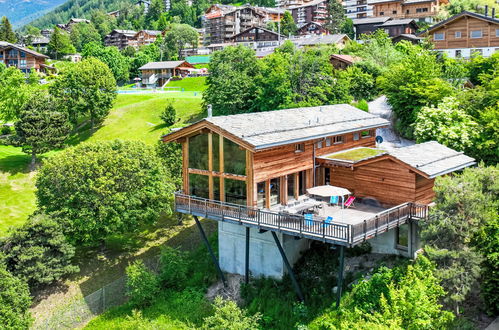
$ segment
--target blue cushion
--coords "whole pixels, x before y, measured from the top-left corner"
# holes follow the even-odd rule
[[[330,199],[330,204],[337,204],[338,202],[338,198],[339,200],[338,196],[331,196]]]

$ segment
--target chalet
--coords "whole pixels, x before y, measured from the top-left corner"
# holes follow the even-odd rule
[[[162,35],[162,31],[150,30],[141,30],[136,33],[130,42],[130,46],[131,45],[137,49],[143,46],[149,45],[155,42],[158,36]]]
[[[329,34],[329,31],[321,24],[317,22],[309,22],[305,24],[298,28],[297,33],[299,35],[322,35]]]
[[[279,41],[284,39],[286,37],[284,35],[280,35],[277,33],[264,28],[258,27],[253,27],[233,36],[230,40],[234,43],[243,45],[254,49],[261,48],[272,47],[276,47],[279,45]]]
[[[352,19],[355,33],[355,37],[357,40],[360,39],[361,35],[369,35],[375,32],[378,28],[378,26],[382,24],[391,19],[390,17],[368,17],[370,18]]]
[[[373,7],[373,17],[382,17],[386,16],[398,19],[415,19],[419,21],[423,21],[429,23],[433,22],[434,18],[438,13],[441,6],[448,4],[448,0],[368,0],[368,4]]]
[[[83,23],[89,24],[90,22],[90,20],[86,19],[75,18],[71,18],[66,24],[57,24],[57,27],[68,32],[71,32],[72,26],[76,24]]]
[[[422,37],[418,36],[415,34],[404,34],[404,33],[391,38],[393,43],[397,43],[401,41],[406,41],[410,42],[414,44],[418,44],[422,42],[425,39]]]
[[[316,46],[323,45],[336,45],[340,49],[342,49],[350,39],[346,34],[331,34],[327,35],[310,35],[294,37],[289,40],[299,48]]]
[[[343,6],[345,10],[345,15],[349,18],[353,19],[358,18],[364,18],[372,16],[372,6],[369,5],[367,0],[343,0]]]
[[[51,40],[47,37],[41,36],[40,37],[36,37],[32,39],[31,45],[38,51],[46,52],[47,50],[48,45],[50,41]]]
[[[358,57],[350,55],[336,54],[332,54],[330,57],[330,61],[333,66],[336,70],[343,70],[352,65],[356,62],[362,60]]]
[[[104,41],[105,46],[114,46],[121,50],[129,46],[134,46],[134,39],[137,32],[132,30],[119,30],[115,29],[109,34],[105,36]]]
[[[301,5],[297,6],[289,7],[288,10],[291,11],[294,21],[299,25],[305,24],[309,22],[316,22],[322,24],[326,23],[327,15],[327,0],[312,0],[314,1],[307,2]]]
[[[378,29],[383,29],[387,33],[389,37],[396,37],[402,34],[415,34],[419,27],[414,19],[392,19],[387,21],[382,24],[377,26]]]
[[[434,50],[442,53],[446,53],[450,58],[469,58],[475,54],[479,54],[486,57],[490,56],[499,50],[499,19],[495,18],[495,12],[493,9],[491,16],[464,11],[431,27],[427,30],[420,34],[420,36],[429,36],[434,45]]]
[[[16,67],[25,73],[29,73],[33,69],[38,72],[44,72],[53,68],[45,64],[45,60],[49,58],[48,56],[44,55],[32,50],[13,44],[6,42],[0,41],[0,62],[5,64],[7,67],[12,66]]]
[[[345,104],[332,105],[212,117],[208,108],[208,117],[164,136],[163,142],[179,142],[182,146],[183,190],[175,194],[175,211],[193,215],[203,236],[203,231],[198,217],[219,221],[219,261],[212,255],[222,277],[224,272],[258,276],[281,277],[288,272],[299,296],[300,291],[290,265],[298,259],[300,253],[314,240],[333,245],[340,250],[339,289],[342,282],[344,247],[351,247],[366,241],[370,242],[374,252],[390,253],[413,257],[419,248],[417,234],[418,220],[426,217],[427,208],[433,197],[433,184],[436,177],[474,165],[472,158],[434,142],[430,142],[388,151],[376,146],[376,129],[388,126],[388,121]]]
[[[185,61],[164,61],[162,62],[150,62],[139,68],[141,72],[142,84],[149,87],[164,86],[171,78],[176,77],[184,77],[188,75],[190,70],[195,69],[193,65]]]

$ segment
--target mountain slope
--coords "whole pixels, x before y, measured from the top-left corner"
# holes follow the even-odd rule
[[[65,0],[0,0],[0,16],[7,16],[15,28],[23,25],[41,16],[52,9],[65,2]]]

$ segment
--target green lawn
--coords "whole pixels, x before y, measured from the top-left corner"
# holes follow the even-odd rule
[[[141,140],[148,144],[154,144],[167,129],[161,122],[160,115],[169,100],[173,100],[180,121],[175,126],[183,125],[183,123],[199,119],[201,108],[201,94],[191,92],[177,92],[175,93],[138,94],[122,94],[118,95],[115,105],[105,122],[94,132],[89,129],[85,129],[69,140],[69,145],[75,145],[84,141],[99,141],[116,139]],[[30,157],[22,152],[20,148],[0,145],[0,237],[5,236],[8,227],[22,224],[35,209],[35,193],[34,181],[35,173],[27,171]]]
[[[178,87],[183,88],[184,91],[194,91],[201,92],[205,90],[207,86],[206,85],[206,77],[202,76],[204,77],[193,77],[185,78],[181,80],[174,81],[170,81],[165,87]]]

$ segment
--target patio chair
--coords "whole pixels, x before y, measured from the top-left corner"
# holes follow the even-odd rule
[[[306,213],[308,214],[304,214],[305,221],[305,225],[308,226],[313,226],[314,223],[313,218],[313,214],[312,214]]]
[[[331,222],[333,219],[333,217],[329,216],[324,220],[324,224],[322,226],[325,228],[329,226],[330,226]]]
[[[344,205],[346,208],[353,207],[354,202],[356,198],[355,196],[350,196],[344,204]]]
[[[330,199],[330,203],[331,205],[335,204],[338,205],[339,199],[339,197],[337,196],[331,196]]]

